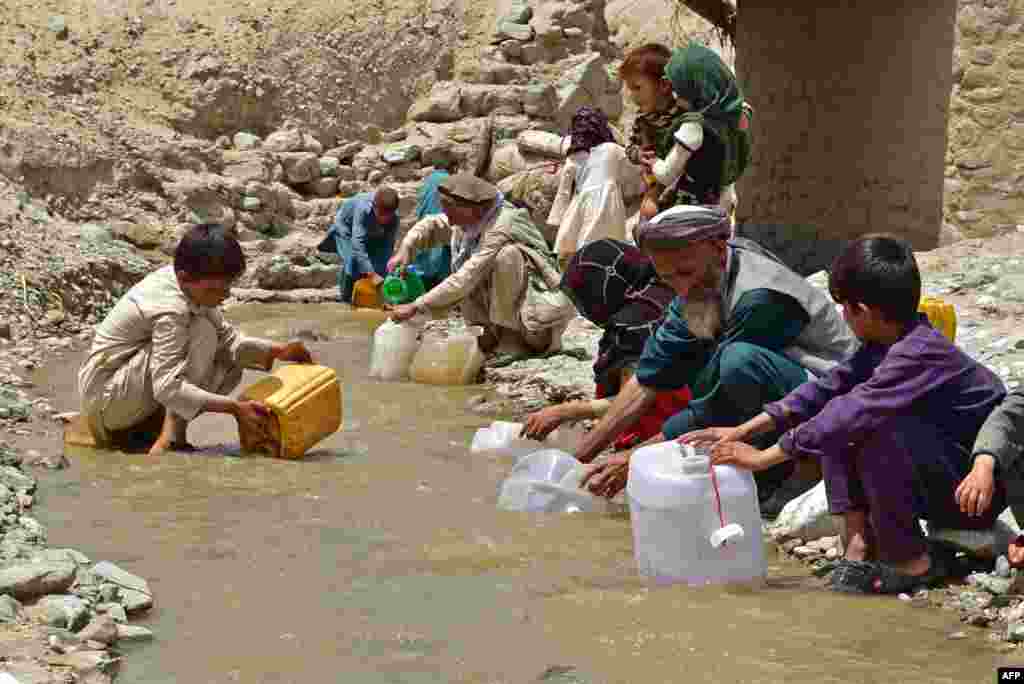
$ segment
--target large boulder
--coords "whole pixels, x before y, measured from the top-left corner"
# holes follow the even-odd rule
[[[444,162],[455,162],[461,170],[479,175],[485,172],[490,154],[493,124],[490,118],[461,119],[458,123],[444,124],[421,123],[415,126],[416,135],[410,137],[409,142],[415,141],[421,150],[420,163],[427,167]]]
[[[6,594],[22,601],[31,599],[48,594],[58,594],[67,590],[75,580],[76,567],[73,563],[59,562],[31,562],[12,565],[0,569],[0,594]]]
[[[292,152],[279,154],[279,157],[283,168],[286,181],[293,184],[307,183],[320,176],[320,165],[318,155],[313,152]]]
[[[107,582],[117,585],[120,589],[120,603],[128,613],[132,613],[149,609],[153,603],[153,597],[152,592],[146,580],[125,571],[112,563],[104,561],[93,566],[90,571],[93,576]]]
[[[259,288],[271,290],[310,289],[318,289],[329,288],[337,284],[339,266],[316,263],[308,265],[296,264],[284,256],[277,255],[267,260],[258,263],[253,270],[253,279]]]
[[[611,78],[609,71],[610,65],[607,59],[598,53],[591,53],[582,57],[565,61],[566,72],[555,84],[558,100],[558,105],[554,115],[555,120],[561,129],[567,130],[572,117],[581,106],[587,105],[602,109],[610,120],[615,120],[622,114],[623,106],[621,94],[621,83]]]
[[[459,85],[449,82],[439,82],[434,85],[429,95],[416,101],[411,107],[407,115],[408,119],[415,121],[441,123],[457,121],[463,117],[461,106],[461,95]]]
[[[228,150],[223,152],[223,168],[220,175],[243,182],[255,181],[260,182],[270,182],[276,162],[273,156],[257,150],[248,150],[238,151]]]
[[[272,133],[263,141],[263,148],[276,152],[299,152],[305,150],[305,138],[301,131],[297,129],[284,129]]]
[[[468,116],[484,117],[493,114],[515,115],[523,112],[523,88],[519,86],[513,86],[478,84],[466,84],[461,87],[461,109]]]

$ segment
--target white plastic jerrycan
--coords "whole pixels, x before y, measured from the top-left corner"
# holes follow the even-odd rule
[[[728,466],[715,466],[713,479],[707,453],[695,450],[692,446],[670,441],[641,448],[634,453],[630,461],[627,496],[634,536],[634,553],[640,574],[662,583],[682,582],[691,585],[740,582],[759,583],[767,576],[767,567],[762,538],[762,527],[755,484],[751,473]]]
[[[369,377],[389,381],[407,379],[410,366],[419,347],[419,333],[425,319],[417,317],[399,324],[389,319],[380,325],[374,333]]]
[[[490,426],[477,430],[471,443],[470,452],[496,458],[506,458],[515,462],[540,448],[548,447],[565,451],[573,451],[583,432],[582,426],[562,425],[551,433],[542,441],[520,438],[524,424],[515,422],[495,421]]]
[[[607,502],[579,488],[583,465],[566,452],[555,449],[544,449],[527,455],[519,460],[502,486],[499,496],[498,507],[503,510],[533,512],[603,512],[608,510]]]
[[[464,334],[455,335],[446,339],[425,339],[416,353],[409,372],[412,380],[418,383],[437,385],[467,385],[475,382],[485,360],[485,355],[479,347],[478,339],[483,333],[483,328],[479,326],[470,326]]]

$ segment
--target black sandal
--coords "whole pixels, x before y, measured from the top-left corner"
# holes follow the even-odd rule
[[[843,593],[886,594],[910,593],[918,589],[931,587],[950,576],[950,567],[944,554],[930,551],[930,566],[928,571],[921,575],[909,575],[895,570],[892,566],[876,561],[853,561],[844,559],[839,562],[831,577],[829,586],[832,590]]]

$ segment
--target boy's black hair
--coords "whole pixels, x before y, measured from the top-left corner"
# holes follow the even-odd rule
[[[829,276],[829,290],[836,302],[854,304],[858,303],[879,310],[888,322],[909,323],[917,318],[921,293],[921,278],[919,269],[911,247],[904,241],[889,235],[873,234],[864,236],[850,243],[832,264]]]
[[[210,277],[224,277],[233,279],[241,275],[246,269],[246,260],[242,249],[233,232],[226,229],[223,225],[215,223],[206,223],[196,225],[189,229],[181,239],[176,248],[174,258],[174,267],[176,271],[185,273],[194,279]]]

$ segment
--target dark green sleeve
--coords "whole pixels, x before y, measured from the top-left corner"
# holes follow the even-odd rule
[[[720,343],[725,344],[737,342],[744,342],[775,351],[779,351],[793,344],[810,320],[809,315],[802,305],[792,296],[772,289],[756,289],[744,293],[737,302],[727,322]]]

